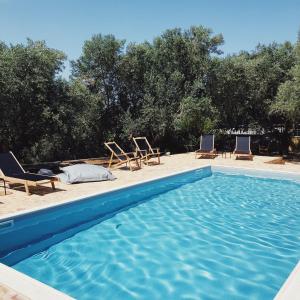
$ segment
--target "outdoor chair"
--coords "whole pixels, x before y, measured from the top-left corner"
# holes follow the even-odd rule
[[[249,136],[236,136],[236,145],[233,153],[236,157],[236,159],[240,159],[253,160],[253,156],[251,150],[251,137]]]
[[[159,148],[152,148],[146,137],[134,137],[133,140],[135,144],[137,153],[141,158],[142,161],[147,165],[156,165],[160,164],[160,153]],[[150,160],[154,158],[156,161]]]
[[[216,149],[214,147],[214,135],[212,134],[207,134],[205,135],[201,135],[200,142],[200,149],[196,150],[195,153],[195,158],[210,158],[212,159],[216,157],[217,155]]]
[[[109,162],[109,169],[111,169],[119,167],[125,164],[126,166],[129,165],[130,170],[133,171],[141,168],[140,163],[139,164],[140,158],[133,152],[129,152],[127,153],[124,151],[122,149],[116,142],[107,142],[103,144],[110,150],[111,154]],[[132,166],[133,162],[137,166],[135,167]],[[114,157],[118,161],[115,163]]]
[[[49,176],[39,175],[34,173],[26,172],[16,158],[12,152],[8,152],[6,153],[0,153],[0,178],[5,181],[11,184],[24,184],[25,188],[27,194],[30,195],[29,186],[35,186],[42,185],[47,183],[51,183],[52,189],[55,190],[55,186],[54,182],[57,181],[57,178],[53,176]]]

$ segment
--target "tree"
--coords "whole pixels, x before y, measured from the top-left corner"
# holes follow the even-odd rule
[[[98,123],[104,133],[103,139],[108,139],[117,137],[128,144],[128,138],[133,134],[143,134],[161,145],[176,148],[177,142],[174,133],[174,119],[179,109],[182,99],[190,96],[200,98],[206,96],[206,79],[212,54],[220,54],[218,47],[223,41],[222,35],[212,36],[211,30],[201,27],[192,27],[185,31],[178,29],[168,30],[159,37],[155,38],[153,43],[146,42],[139,45],[129,44],[124,52],[124,41],[118,40],[113,36],[105,36],[99,35],[93,36],[91,40],[85,42],[82,55],[73,65],[73,77],[86,83],[92,94],[101,96],[104,100],[104,112],[103,121]]]
[[[12,149],[23,157],[29,160],[33,158],[30,147],[47,134],[52,135],[52,133],[48,123],[54,121],[53,114],[48,113],[56,100],[63,97],[65,84],[56,76],[63,69],[63,63],[66,57],[61,51],[48,48],[44,42],[35,42],[28,40],[26,45],[18,44],[14,46],[7,46],[1,43],[0,52],[0,97],[1,105],[0,120],[1,124],[0,129],[1,140],[2,145],[5,144],[7,148]]]
[[[139,126],[140,133],[148,136],[157,143],[174,151],[183,150],[180,147],[182,144],[175,133],[175,125],[174,121],[180,108],[182,100],[188,97],[194,97],[198,99],[207,96],[207,77],[212,55],[216,55],[221,53],[218,48],[223,42],[223,37],[219,35],[212,36],[212,31],[199,25],[184,31],[178,28],[166,31],[159,37],[155,38],[152,44],[148,43],[143,43],[143,61],[139,60],[144,64],[144,76],[141,81],[144,85],[141,94],[142,99],[138,116],[135,121]]]
[[[280,85],[276,99],[271,108],[271,113],[275,114],[279,114],[283,116],[287,124],[290,124],[290,126],[295,126],[300,120],[300,42],[298,41],[295,48],[296,62],[295,66],[291,69],[290,73],[291,79],[286,81]]]
[[[256,127],[268,129],[272,127],[276,119],[269,114],[270,106],[275,100],[278,88],[280,84],[289,78],[289,72],[294,63],[295,59],[293,51],[293,47],[289,42],[282,44],[273,43],[267,46],[260,45],[252,52],[242,52],[238,55],[227,56],[223,59],[217,59],[211,66],[211,71],[209,76],[210,86],[210,94],[214,104],[222,113],[220,123],[223,127],[228,129],[246,127]]]
[[[217,126],[219,118],[219,114],[218,110],[214,107],[210,98],[205,97],[200,99],[191,97],[187,97],[181,101],[180,110],[175,119],[175,128],[184,136],[192,138],[195,137],[199,137],[203,133],[207,133],[215,129]]]
[[[102,110],[98,121],[94,126],[95,132],[102,132],[97,138],[102,145],[105,140],[118,136],[121,130],[120,127],[122,115],[124,113],[120,101],[120,80],[119,78],[120,66],[123,54],[123,49],[125,41],[116,39],[113,35],[108,35],[104,36],[100,35],[95,35],[89,40],[84,43],[83,52],[78,60],[72,62],[73,70],[73,79],[82,81],[93,95],[103,100],[99,102]]]
[[[25,162],[41,160],[56,160],[103,155],[104,151],[103,143],[107,140],[116,139],[131,149],[131,135],[145,135],[152,142],[169,151],[178,152],[183,150],[183,145],[193,143],[202,134],[213,130],[249,127],[269,131],[277,124],[284,123],[286,128],[286,137],[293,126],[299,122],[300,50],[299,41],[295,47],[289,42],[281,44],[259,45],[251,52],[242,51],[238,54],[220,57],[221,52],[219,48],[223,41],[222,34],[213,35],[210,29],[200,26],[194,26],[186,30],[178,28],[167,30],[151,42],[129,43],[125,49],[125,40],[120,40],[112,35],[95,35],[84,43],[81,56],[77,60],[72,62],[72,77],[67,81],[58,76],[63,68],[66,57],[62,52],[48,47],[44,42],[28,40],[26,44],[8,45],[0,42],[0,122],[1,145],[14,150]],[[284,143],[288,146],[288,137]]]

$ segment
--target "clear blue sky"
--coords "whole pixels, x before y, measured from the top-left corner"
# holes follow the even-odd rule
[[[99,33],[105,34],[112,33],[118,38],[128,41],[141,42],[145,40],[151,40],[156,36],[161,34],[164,30],[175,27],[188,28],[192,25],[203,25],[210,28],[216,33],[222,33],[226,42],[222,48],[225,54],[235,53],[241,50],[252,50],[258,43],[283,42],[287,40],[295,42],[300,26],[300,0],[219,0],[99,0],[0,0],[0,40],[9,43],[24,42],[28,37],[34,40],[45,40],[49,46],[64,51],[70,60],[75,59],[80,55],[83,42],[94,34]],[[69,71],[67,66],[63,76],[67,76]]]

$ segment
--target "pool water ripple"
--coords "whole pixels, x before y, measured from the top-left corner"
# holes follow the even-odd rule
[[[216,173],[211,176],[152,197],[147,201],[119,213],[110,218],[55,245],[44,251],[16,264],[15,268],[78,299],[207,299],[272,299],[300,257],[300,236],[299,203],[300,185],[287,181],[278,181],[242,176],[232,176]]]

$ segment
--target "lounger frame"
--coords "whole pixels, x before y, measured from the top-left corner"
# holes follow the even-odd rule
[[[50,180],[48,179],[35,181],[18,178],[11,175],[9,176],[4,173],[0,167],[0,178],[4,179],[8,184],[23,184],[25,188],[27,195],[30,195],[30,186],[37,186],[46,184],[50,183],[53,190],[55,190],[55,183],[53,182],[57,181],[57,178],[53,177],[54,178]],[[17,163],[24,174],[32,174],[36,175],[36,174],[28,172],[26,172],[15,156],[11,150],[10,152],[9,152]]]
[[[111,169],[117,168],[125,164],[126,166],[129,165],[130,171],[133,171],[141,168],[141,166],[139,162],[140,158],[138,156],[137,157],[135,152],[128,152],[126,153],[116,142],[112,141],[113,142],[104,142],[105,146],[109,149],[111,153],[109,161],[109,165],[108,168]],[[113,145],[119,149],[120,153],[121,154],[118,154],[112,149],[111,145]],[[118,161],[119,162],[115,163],[114,162],[114,156]],[[136,167],[135,169],[132,165],[132,163],[135,163]],[[133,157],[128,156],[133,154]],[[126,159],[121,159],[124,158]]]
[[[201,149],[202,142],[203,136],[204,135],[201,135],[200,140],[200,149],[196,150],[195,153],[195,157],[196,159],[199,158],[213,159],[218,156],[216,148],[214,146],[214,134],[213,137],[213,142],[212,149],[210,150],[205,150]]]
[[[133,137],[133,140],[136,147],[136,151],[139,156],[140,156],[142,161],[147,165],[159,165],[160,163],[160,154],[161,156],[160,149],[158,148],[152,148],[146,137]],[[141,149],[140,145],[139,145],[138,141],[140,141],[142,140],[147,144],[148,148],[149,149]],[[153,157],[155,159],[157,159],[157,161],[152,161]]]
[[[245,151],[237,150],[237,146],[238,138],[240,137],[236,136],[236,142],[235,149],[234,149],[233,153],[237,159],[251,160],[252,161],[254,156],[253,155],[251,149],[251,139],[250,135],[248,138],[249,142],[249,151]]]

